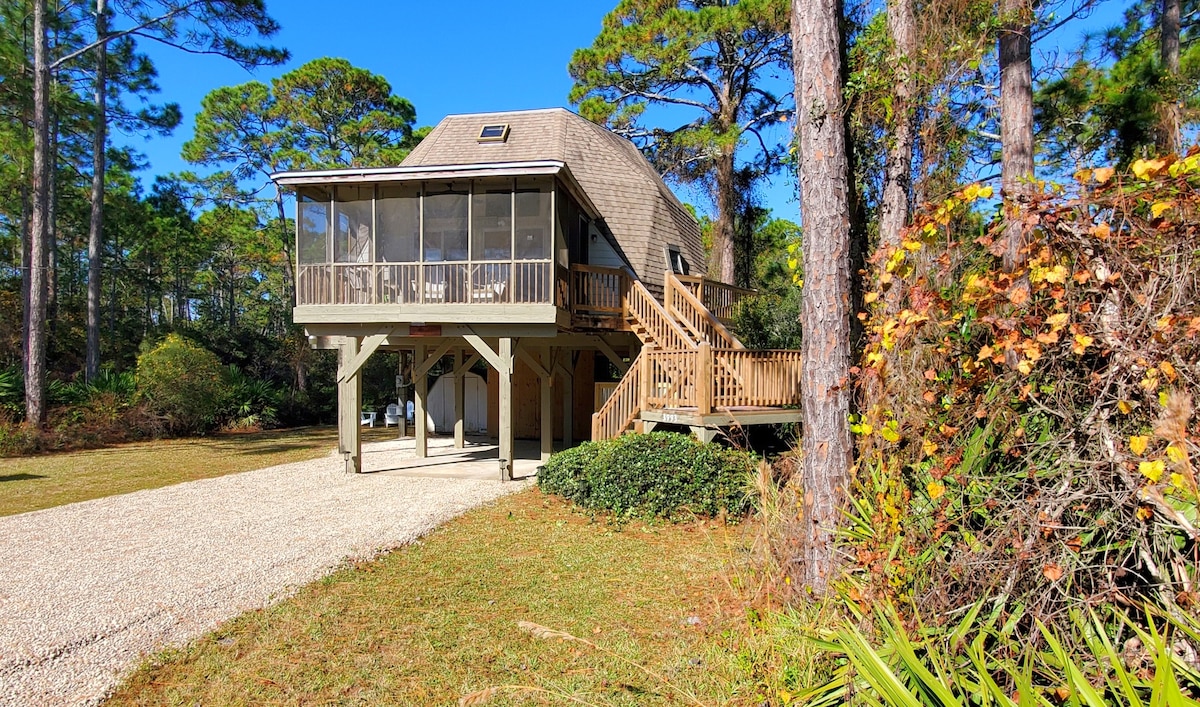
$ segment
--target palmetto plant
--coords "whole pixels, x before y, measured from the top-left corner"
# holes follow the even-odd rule
[[[891,607],[875,610],[873,619],[879,635],[873,640],[850,620],[828,635],[812,640],[824,650],[845,657],[830,681],[799,696],[797,704],[821,705],[857,704],[908,707],[964,707],[968,706],[1033,707],[1128,705],[1132,707],[1180,707],[1200,704],[1193,698],[1200,686],[1200,674],[1187,656],[1200,633],[1194,619],[1184,616],[1148,618],[1145,627],[1120,614],[1107,623],[1093,610],[1075,612],[1069,635],[1062,635],[1038,622],[1036,635],[1028,642],[1013,634],[1021,607],[1005,614],[1002,602],[977,602],[957,624],[933,629],[908,627]],[[1122,628],[1129,636],[1120,650],[1107,635],[1112,628]],[[982,612],[991,603],[991,613]]]
[[[0,369],[0,411],[15,413],[20,410],[24,391],[23,378],[20,371],[16,367],[7,369]]]

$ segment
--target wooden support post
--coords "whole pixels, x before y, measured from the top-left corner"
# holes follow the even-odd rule
[[[403,361],[406,354],[404,351],[398,351],[397,356],[398,365],[397,372],[397,380],[401,383],[398,387],[398,394],[399,414],[398,427],[399,439],[403,439],[407,433],[407,397],[405,394],[406,388],[403,377],[404,367]]]
[[[540,385],[540,424],[541,460],[544,462],[548,460],[553,452],[553,390],[551,386],[553,375],[553,365],[549,351],[544,349],[542,358],[544,365],[545,373],[539,377]]]
[[[714,441],[719,431],[719,430],[703,426],[691,426],[690,429],[699,441],[705,443],[709,443]]]
[[[455,347],[454,356],[453,378],[454,388],[454,410],[455,414],[454,441],[454,448],[461,449],[465,447],[465,431],[464,427],[465,405],[465,368],[462,364],[463,358],[463,350]]]
[[[414,348],[414,410],[415,442],[415,453],[417,458],[424,458],[428,456],[428,430],[427,426],[428,380],[427,372],[416,373],[425,361],[425,354],[426,348],[424,344],[416,344]]]
[[[556,367],[560,377],[563,392],[562,437],[563,448],[569,448],[574,446],[573,431],[574,389],[574,380],[573,371],[558,363]],[[571,355],[568,351],[566,359],[571,360]]]
[[[712,410],[712,399],[713,377],[711,343],[703,341],[698,345],[695,375],[695,383],[697,414],[702,416],[710,414]]]
[[[515,441],[513,419],[513,372],[515,363],[514,342],[512,338],[504,337],[499,339],[499,350],[497,358],[499,379],[499,455],[501,462],[500,473],[501,481],[511,481],[513,472],[513,458],[515,450]]]
[[[357,473],[361,471],[361,375],[357,371],[351,375],[342,377],[340,371],[351,364],[359,353],[359,343],[356,337],[345,337],[339,348],[338,404],[339,449],[344,459],[346,472]]]

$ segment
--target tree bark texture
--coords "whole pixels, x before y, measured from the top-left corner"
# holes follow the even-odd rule
[[[836,0],[792,0],[792,33],[796,88],[799,177],[803,230],[802,249],[804,280],[801,322],[803,331],[801,381],[802,390],[803,458],[801,466],[803,509],[797,542],[798,555],[787,564],[798,587],[818,596],[825,594],[836,570],[835,533],[847,495],[853,449],[848,420],[850,409],[850,258],[849,177],[844,125],[841,60],[841,4]]]
[[[98,375],[100,360],[100,326],[101,310],[103,226],[106,164],[105,152],[107,137],[106,113],[107,91],[107,43],[101,43],[96,48],[96,69],[94,89],[95,116],[93,155],[93,173],[91,189],[91,204],[88,239],[87,319],[85,376],[90,382]],[[95,29],[98,40],[108,35],[107,25],[106,0],[97,0]]]
[[[1180,69],[1180,0],[1162,0],[1160,19],[1160,59],[1163,78],[1166,88],[1158,132],[1157,147],[1160,154],[1178,154],[1182,149],[1180,136],[1182,119],[1180,106],[1178,80]]]
[[[59,126],[57,115],[52,108],[51,113],[47,152],[48,156],[47,193],[48,207],[46,221],[47,275],[46,279],[47,303],[47,342],[56,335],[58,316],[59,272],[59,246],[57,226],[58,208],[58,189],[57,170]],[[52,76],[51,89],[52,93],[57,90]]]
[[[1002,264],[1005,272],[1012,272],[1022,266],[1027,259],[1023,220],[1020,207],[1030,196],[1034,171],[1033,150],[1034,127],[1033,122],[1031,41],[1031,9],[1027,0],[1000,0],[1001,27],[998,43],[1001,78],[1000,101],[1002,153],[1001,158],[1002,194],[1007,202],[1005,209],[1007,222],[1002,237]]]
[[[34,0],[32,8],[33,19],[34,71],[33,157],[30,232],[29,307],[24,349],[26,421],[38,427],[45,421],[44,393],[45,389],[48,238],[49,193],[48,193],[50,161],[49,150],[49,79],[46,22],[46,0]]]
[[[712,234],[713,242],[710,267],[710,274],[723,283],[735,284],[734,222],[738,201],[735,182],[735,157],[733,147],[722,148],[717,160],[715,185],[716,193],[717,217]]]
[[[909,216],[913,149],[914,145],[913,102],[915,89],[911,66],[915,55],[916,42],[913,0],[889,0],[887,7],[887,25],[893,43],[892,60],[896,80],[893,100],[892,143],[888,151],[880,212],[880,250],[900,247],[902,231],[907,224]],[[884,303],[889,312],[899,311],[898,299],[901,290],[897,287],[891,287],[884,294]]]

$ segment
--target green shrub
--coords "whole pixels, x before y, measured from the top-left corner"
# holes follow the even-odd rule
[[[713,444],[703,444],[686,435],[658,432],[647,434],[630,434],[602,442],[590,442],[552,456],[539,475],[539,485],[544,491],[562,496],[589,510],[610,511],[619,516],[660,517],[670,518],[689,515],[716,516],[723,512],[737,518],[750,510],[751,500],[747,494],[747,478],[756,466],[754,455]]]
[[[14,366],[6,369],[0,369],[0,413],[15,419],[23,418],[24,408],[24,380],[23,373],[20,368]]]
[[[175,334],[169,334],[162,342],[137,358],[137,390],[155,414],[162,415],[167,431],[178,434],[201,434],[210,430],[215,426],[223,402],[228,399],[223,368],[215,354],[190,342]]]
[[[227,396],[222,405],[222,419],[230,429],[247,429],[252,428],[267,429],[275,426],[278,421],[277,411],[281,393],[270,381],[254,377],[241,370],[234,363],[226,366],[225,377]]]
[[[30,426],[11,421],[4,416],[0,414],[0,457],[20,456],[35,453],[38,449],[39,436],[37,430]]]

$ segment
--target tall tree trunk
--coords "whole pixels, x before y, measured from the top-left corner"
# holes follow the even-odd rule
[[[86,354],[85,375],[87,380],[93,380],[98,374],[100,363],[100,332],[102,277],[103,222],[105,188],[107,127],[106,120],[107,86],[107,43],[101,43],[96,48],[96,71],[94,85],[95,116],[93,154],[93,173],[91,189],[91,206],[88,237],[88,268]],[[108,35],[107,23],[106,0],[97,0],[95,27],[97,39],[102,39]]]
[[[143,338],[147,337],[154,325],[153,316],[154,309],[153,300],[155,293],[155,280],[151,265],[147,264],[144,269],[145,277],[143,288]]]
[[[1180,136],[1181,120],[1181,111],[1178,80],[1180,69],[1180,0],[1162,0],[1160,19],[1160,57],[1163,79],[1167,89],[1165,93],[1157,139],[1157,147],[1160,154],[1178,154],[1181,150]]]
[[[909,221],[910,195],[914,136],[913,99],[915,91],[912,63],[915,59],[916,38],[913,0],[889,0],[887,7],[887,25],[893,44],[892,60],[896,81],[893,101],[892,140],[888,153],[880,212],[880,248],[884,250],[901,246],[901,233]],[[891,286],[884,294],[885,305],[890,312],[898,311],[900,288]]]
[[[1000,102],[1002,151],[1001,158],[1002,194],[1006,201],[1005,213],[1007,222],[1000,242],[1003,269],[1012,272],[1022,266],[1027,259],[1023,220],[1020,206],[1028,201],[1034,172],[1031,40],[1031,9],[1027,0],[1000,0],[1001,27],[998,45],[1001,80]]]
[[[801,322],[803,331],[801,380],[803,428],[801,478],[804,503],[798,556],[789,561],[789,572],[799,587],[818,597],[825,594],[836,570],[835,533],[846,497],[852,456],[852,442],[849,428],[850,396],[850,260],[849,181],[841,75],[841,4],[836,0],[792,0],[791,28],[795,71],[801,207],[804,232],[802,247],[804,280]]]
[[[111,267],[110,288],[109,316],[108,327],[109,331],[115,333],[117,312],[117,287],[119,278],[120,262],[119,229],[114,236],[113,249],[113,262]]]
[[[228,306],[228,329],[231,335],[234,331],[236,327],[236,299],[235,295],[236,281],[235,271],[236,265],[234,262],[230,261],[228,284],[227,288]]]
[[[22,314],[22,341],[29,330],[29,318],[32,310],[30,298],[32,239],[32,223],[31,172],[27,164],[23,164],[21,172],[22,185],[21,190],[21,206],[22,210],[20,227],[21,243],[21,292]],[[30,121],[24,121],[27,126]],[[22,162],[26,161],[22,155]]]
[[[287,227],[287,220],[282,191],[276,185],[276,203],[281,232],[281,242],[285,257],[284,274],[285,278],[284,287],[286,296],[288,297],[286,311],[290,313],[291,309],[296,303],[296,284],[294,266],[293,243],[295,235]],[[291,322],[290,314],[286,321]]]
[[[50,160],[47,181],[47,198],[48,202],[47,223],[47,316],[48,340],[54,336],[57,332],[59,293],[59,262],[58,213],[58,164],[57,155],[59,126],[57,115],[52,109],[50,123],[48,150]]]
[[[721,147],[721,152],[717,158],[715,182],[717,215],[712,234],[713,244],[709,271],[712,276],[722,282],[731,284],[735,283],[734,228],[734,220],[738,202],[735,183],[735,162],[734,147]]]
[[[51,161],[49,153],[49,80],[46,20],[46,0],[32,0],[34,57],[33,116],[34,143],[32,173],[32,203],[31,216],[28,326],[25,332],[25,401],[27,422],[38,427],[45,422],[46,307],[47,303],[48,182]]]

